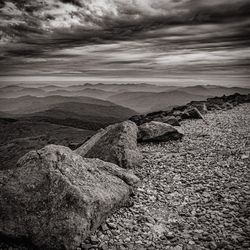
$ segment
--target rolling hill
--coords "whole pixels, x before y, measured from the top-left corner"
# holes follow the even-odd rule
[[[110,96],[116,93],[116,92],[101,90],[102,89],[97,89],[87,88],[79,90],[67,90],[69,88],[65,89],[59,89],[51,91],[46,92],[46,96],[56,95],[65,96],[83,96],[95,98],[100,99],[105,99]]]
[[[93,104],[103,106],[116,106],[115,104],[108,101],[87,97],[74,97],[54,96],[44,97],[26,96],[22,96],[24,97],[14,98],[0,98],[0,111],[9,113],[20,114],[24,114],[42,111],[43,110],[49,109],[51,105],[52,105],[69,102],[75,102],[89,104]]]
[[[48,108],[39,112],[34,112],[27,114],[23,114],[15,116],[23,120],[27,120],[49,122],[54,124],[58,124],[80,128],[93,130],[97,130],[103,128],[110,124],[122,121],[127,119],[133,115],[137,113],[130,109],[116,105],[109,106],[105,106],[93,104],[80,103],[72,102],[66,102],[68,103],[63,103],[52,105]]]

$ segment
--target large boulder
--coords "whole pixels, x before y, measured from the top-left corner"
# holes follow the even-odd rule
[[[123,168],[131,168],[137,165],[142,161],[142,157],[137,147],[137,135],[138,129],[135,123],[131,121],[127,121],[111,125],[104,129],[100,130],[97,134],[92,137],[85,143],[82,146],[75,150],[76,153],[84,157],[89,158],[97,158],[101,159],[105,161],[114,163]]]
[[[40,249],[76,249],[113,211],[121,207],[128,205],[132,190],[132,186],[137,184],[138,178],[130,172],[119,167],[114,164],[105,162],[98,159],[85,159],[68,148],[61,146],[49,145],[40,150],[30,152],[20,159],[16,169],[6,170],[0,171],[0,234],[15,239],[22,239],[31,243]]]
[[[180,129],[178,129],[168,124],[160,122],[152,121],[151,122],[143,124],[140,127],[139,125],[138,140],[140,142],[162,142],[172,140],[176,140],[182,138],[183,134]]]

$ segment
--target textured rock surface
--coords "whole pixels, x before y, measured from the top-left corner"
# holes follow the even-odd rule
[[[128,121],[111,125],[104,129],[100,130],[97,134],[92,137],[85,143],[82,146],[75,150],[76,153],[84,157],[89,158],[97,158],[101,159],[105,161],[114,163],[123,168],[131,168],[137,165],[142,161],[142,157],[137,147],[137,135],[138,129],[135,123]]]
[[[180,126],[180,124],[177,118],[173,116],[162,116],[164,117],[155,118],[154,121],[162,122],[165,123],[169,124],[173,126]]]
[[[181,118],[184,119],[201,119],[205,120],[203,116],[200,112],[196,107],[192,108],[188,108],[185,110],[184,111],[181,115]]]
[[[95,231],[102,222],[116,209],[128,204],[132,190],[130,185],[134,185],[138,182],[138,178],[131,173],[120,168],[114,164],[101,161],[97,159],[84,159],[67,148],[62,146],[49,145],[40,150],[30,152],[20,159],[18,163],[18,168],[11,170],[0,171],[0,234],[16,238],[22,238],[26,239],[41,249],[76,249],[80,244],[91,232]]]
[[[180,130],[168,124],[160,122],[152,121],[153,122],[146,123],[139,126],[138,137],[138,141],[141,142],[161,142],[170,140],[174,140],[182,138],[183,135]]]

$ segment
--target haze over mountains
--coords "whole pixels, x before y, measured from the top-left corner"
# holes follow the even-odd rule
[[[55,104],[72,102],[86,104],[99,105],[95,108],[100,108],[100,106],[112,106],[117,108],[117,111],[123,113],[121,116],[122,120],[127,115],[131,115],[134,111],[140,113],[145,113],[161,109],[165,109],[177,105],[181,105],[193,100],[203,100],[209,97],[227,95],[237,93],[244,94],[249,93],[249,88],[231,87],[231,88],[212,85],[201,85],[185,87],[165,86],[161,86],[150,84],[101,84],[93,84],[87,83],[68,86],[49,85],[29,86],[23,84],[7,86],[0,88],[0,102],[1,106],[0,111],[19,115],[29,113],[33,113],[53,109]],[[130,111],[120,110],[121,106],[131,109]],[[89,110],[94,113],[92,105]],[[83,116],[87,110],[85,109],[82,114]],[[110,113],[111,117],[114,114]],[[14,109],[15,106],[19,108]],[[107,109],[103,114],[109,110]]]
[[[24,154],[32,149],[38,149],[50,143],[73,147],[83,142],[90,136],[96,133],[98,129],[103,128],[110,124],[126,120],[130,117],[140,113],[146,113],[161,110],[167,110],[177,105],[182,105],[194,100],[204,100],[209,97],[227,95],[233,94],[237,92],[243,94],[250,93],[250,89],[246,88],[230,88],[217,86],[215,85],[182,87],[170,86],[159,86],[151,84],[100,84],[77,84],[69,86],[59,86],[55,84],[48,85],[38,84],[20,84],[0,87],[0,157],[1,161],[6,163],[9,167],[13,167],[17,159]]]

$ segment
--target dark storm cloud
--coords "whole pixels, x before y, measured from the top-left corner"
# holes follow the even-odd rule
[[[129,72],[136,77],[143,75],[165,77],[170,73],[174,74],[206,71],[217,72],[235,72],[239,74],[249,73],[250,15],[250,0],[244,0],[125,0],[62,0],[32,1],[25,0],[19,1],[1,1],[0,20],[1,38],[0,58],[3,63],[1,75],[16,74],[62,74],[79,74],[79,76],[95,75],[99,76],[108,75],[112,76],[117,75],[125,76]]]

